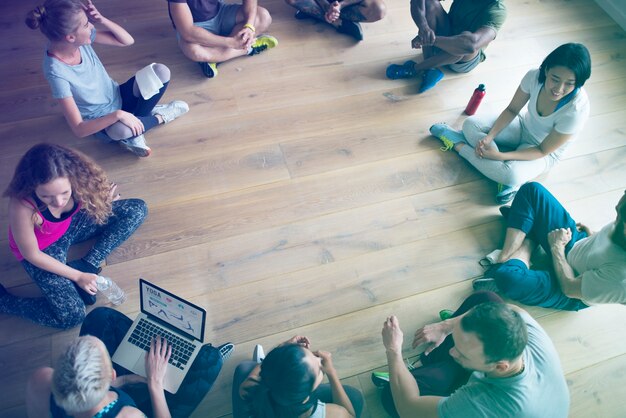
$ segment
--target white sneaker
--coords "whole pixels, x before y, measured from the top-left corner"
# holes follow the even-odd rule
[[[151,150],[146,143],[143,134],[135,137],[118,141],[121,147],[131,152],[139,157],[147,157],[151,154]]]
[[[258,363],[260,364],[263,360],[265,356],[264,350],[262,346],[258,344],[257,344],[254,349],[252,358],[254,362]]]
[[[167,104],[155,106],[152,111],[152,115],[159,115],[162,117],[164,124],[166,124],[174,120],[189,111],[189,107],[187,103],[183,101],[179,100],[175,100]]]

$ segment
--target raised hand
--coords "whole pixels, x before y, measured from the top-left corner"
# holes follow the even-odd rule
[[[333,23],[337,21],[340,17],[341,9],[341,4],[337,1],[335,1],[328,6],[330,6],[326,11],[325,16],[325,20],[329,23]]]
[[[397,352],[397,353],[401,353],[402,349],[403,337],[403,333],[399,326],[399,322],[396,316],[392,315],[386,319],[383,325],[382,333],[383,343],[386,349]]]
[[[297,344],[305,348],[310,349],[310,344],[311,346],[310,340],[305,336],[301,336],[297,335],[282,343],[285,344]]]
[[[422,345],[426,345],[424,352],[427,355],[441,344],[449,334],[441,322],[438,323],[426,325],[415,332],[412,347],[415,348]]]
[[[89,21],[92,23],[101,23],[103,19],[103,17],[99,11],[97,9],[91,0],[87,0],[89,1],[85,4],[83,4],[83,8],[87,16]]]
[[[553,248],[563,248],[571,241],[572,237],[572,231],[568,228],[560,228],[552,231],[548,233],[548,239],[549,245]]]

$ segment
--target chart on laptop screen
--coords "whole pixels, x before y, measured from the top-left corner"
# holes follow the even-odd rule
[[[148,283],[142,281],[141,292],[142,290],[142,307],[143,311],[191,335],[200,340],[202,335],[202,312],[193,306],[167,292],[152,286]]]

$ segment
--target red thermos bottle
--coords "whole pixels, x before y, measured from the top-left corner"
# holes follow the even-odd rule
[[[468,115],[474,115],[477,109],[486,93],[484,84],[480,84],[474,91],[468,103],[464,113]]]

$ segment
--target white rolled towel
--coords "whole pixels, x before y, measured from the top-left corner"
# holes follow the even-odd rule
[[[136,73],[135,78],[140,92],[143,98],[147,100],[157,94],[164,84],[157,75],[154,70],[156,63],[152,63],[141,69]]]

